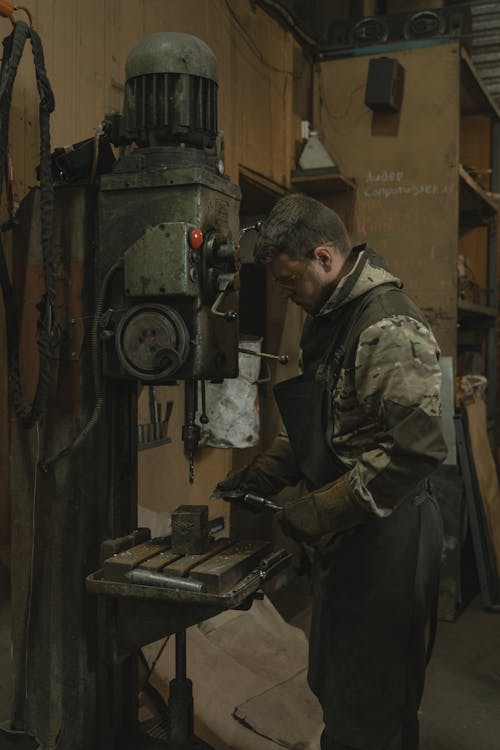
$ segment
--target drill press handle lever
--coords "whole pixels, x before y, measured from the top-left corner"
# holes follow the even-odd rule
[[[287,364],[289,362],[289,358],[287,354],[282,354],[276,355],[239,347],[238,352],[252,356],[256,356],[261,358],[274,360],[283,365]]]

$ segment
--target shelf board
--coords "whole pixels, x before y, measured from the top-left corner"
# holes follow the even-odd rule
[[[459,317],[472,317],[491,318],[495,319],[497,315],[496,308],[485,305],[478,304],[459,299],[458,302],[458,307]]]
[[[487,193],[465,169],[461,164],[459,167],[460,191],[460,219],[462,224],[469,226],[478,226],[486,223],[499,212],[496,205],[489,197]]]
[[[240,210],[242,216],[261,218],[269,213],[276,201],[286,193],[286,187],[278,183],[256,171],[239,164],[239,182],[242,195]]]
[[[302,170],[294,170],[291,174],[291,182],[293,187],[300,190],[305,193],[312,195],[354,191],[356,188],[354,181],[340,174],[337,169],[327,167]]]
[[[462,115],[482,114],[500,120],[500,110],[492,97],[487,90],[469,55],[465,49],[461,47],[461,88],[460,107]]]

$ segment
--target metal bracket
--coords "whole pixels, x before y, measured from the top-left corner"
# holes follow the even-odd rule
[[[79,361],[81,356],[85,335],[85,328],[83,319],[79,318],[71,318],[68,323],[66,319],[63,321],[56,320],[53,330],[53,351],[52,358],[57,360],[68,361]]]

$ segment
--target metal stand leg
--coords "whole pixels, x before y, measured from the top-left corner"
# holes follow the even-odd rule
[[[214,750],[211,746],[194,736],[194,719],[192,685],[192,681],[186,677],[187,666],[186,629],[175,634],[175,656],[176,676],[170,683],[170,695],[168,704],[169,714],[168,750]]]

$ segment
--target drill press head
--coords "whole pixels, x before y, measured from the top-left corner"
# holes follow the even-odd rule
[[[144,39],[130,52],[126,64],[126,80],[123,116],[113,117],[113,142],[124,147],[110,174],[102,177],[100,184],[100,223],[103,275],[118,262],[121,268],[110,284],[104,341],[104,371],[109,378],[137,380],[152,385],[184,380],[186,396],[183,438],[191,466],[201,433],[196,422],[198,382],[238,376],[239,189],[223,174],[221,137],[217,130],[217,60],[205,42],[185,33],[156,33]]]

